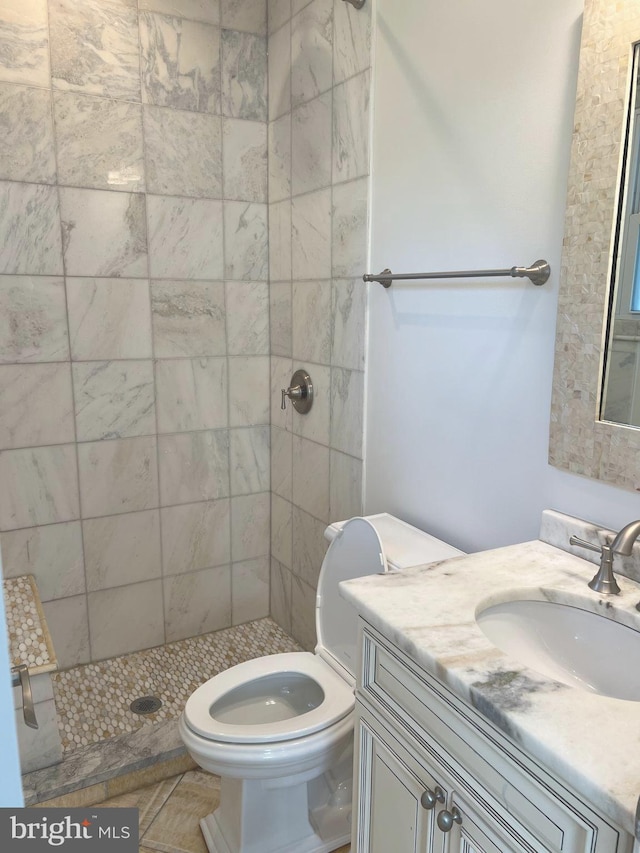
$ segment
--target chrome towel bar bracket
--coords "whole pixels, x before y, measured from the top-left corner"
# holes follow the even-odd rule
[[[378,274],[366,274],[362,277],[364,282],[378,282],[386,288],[390,287],[393,281],[404,280],[423,280],[457,278],[496,277],[528,278],[536,286],[543,285],[548,279],[550,275],[550,266],[546,260],[538,260],[528,267],[520,267],[516,266],[506,269],[496,269],[469,271],[458,271],[394,274],[387,268]]]

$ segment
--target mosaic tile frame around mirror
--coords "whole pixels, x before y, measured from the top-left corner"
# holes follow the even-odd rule
[[[580,62],[566,213],[556,336],[556,347],[550,429],[549,461],[553,466],[633,490],[640,490],[640,429],[599,421],[602,360],[605,342],[611,260],[612,229],[617,212],[620,154],[627,109],[629,74],[633,44],[640,39],[640,4],[635,0],[586,0],[580,54]]]

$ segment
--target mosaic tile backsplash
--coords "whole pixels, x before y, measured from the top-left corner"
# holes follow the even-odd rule
[[[54,694],[63,749],[67,753],[79,747],[179,716],[189,695],[206,680],[236,664],[268,654],[301,651],[300,646],[268,617],[239,626],[135,653],[58,672],[53,677]],[[157,712],[142,716],[133,713],[128,706],[133,700],[145,696],[156,696],[164,702]]]

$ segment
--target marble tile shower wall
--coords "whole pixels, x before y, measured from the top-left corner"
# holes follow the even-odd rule
[[[307,649],[315,645],[315,596],[318,574],[326,547],[323,533],[328,521],[346,518],[362,512],[362,452],[366,291],[361,279],[367,261],[368,235],[369,117],[371,2],[358,11],[341,0],[269,0],[269,196],[272,443],[272,516],[271,615]],[[297,367],[309,369],[317,398],[309,415],[280,411],[280,393]]]
[[[266,0],[4,0],[0,12],[0,535],[6,575],[35,574],[62,667],[108,657],[263,617],[269,611],[269,387]]]

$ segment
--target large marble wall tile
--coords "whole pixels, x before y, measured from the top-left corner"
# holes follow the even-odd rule
[[[137,361],[97,361],[74,363],[73,371],[77,441],[90,441],[153,434],[156,428],[155,417],[153,366],[151,360]]]
[[[223,124],[224,142],[223,150],[224,198],[233,200],[263,202],[267,200],[267,126],[265,122],[258,122],[236,119],[225,119]]]
[[[291,4],[292,10],[291,8],[292,15],[296,15],[299,12],[313,0],[291,0]]]
[[[270,420],[271,424],[284,430],[291,431],[292,413],[293,407],[288,403],[283,411],[281,405],[281,389],[289,387],[294,370],[293,361],[289,358],[272,355],[270,361],[270,374],[271,378],[270,389],[270,407],[271,411]]]
[[[0,494],[0,530],[8,530],[29,527],[77,519],[79,515],[77,472],[75,449],[72,444],[45,447],[2,451],[0,455],[0,480],[2,487]]]
[[[46,87],[50,85],[48,16],[47,11],[47,0],[19,0],[19,2],[3,2],[0,17],[0,80],[17,83]]]
[[[269,356],[256,356],[254,357],[233,357],[229,359],[229,422],[231,426],[249,426],[265,424],[269,423],[269,399],[267,394],[269,371]]]
[[[86,595],[77,595],[53,601],[43,602],[43,608],[60,669],[64,669],[88,662],[91,658],[90,650]]]
[[[370,73],[367,71],[334,88],[333,97],[333,167],[332,178],[334,183],[351,180],[369,174],[369,112],[370,90]]]
[[[121,191],[145,191],[142,120],[142,106],[137,104],[65,92],[54,92],[53,97],[58,158],[58,178],[61,185]]]
[[[292,434],[277,427],[271,427],[271,488],[273,493],[285,499],[290,501],[292,496]]]
[[[72,358],[79,361],[86,360],[133,359],[151,357],[151,324],[147,281],[112,279],[75,278],[67,280],[67,294]]]
[[[333,21],[333,0],[314,0],[292,19],[292,44],[291,65],[292,69],[291,82],[293,107],[306,102],[331,88],[333,81],[332,63]]]
[[[165,506],[228,497],[230,492],[229,477],[229,438],[227,430],[218,430],[175,435],[159,436],[160,476],[161,506]]]
[[[272,354],[278,356],[291,357],[292,353],[292,286],[289,282],[270,283],[270,330],[271,350]]]
[[[269,205],[269,276],[271,282],[280,281],[289,281],[292,276],[292,204],[288,199],[280,202]]]
[[[230,500],[221,500],[196,503],[162,509],[163,575],[174,575],[201,569],[228,564],[231,558]]]
[[[26,364],[0,366],[0,450],[15,448],[68,443],[75,441],[73,418],[73,404],[69,364]]]
[[[339,278],[362,276],[365,266],[367,251],[368,225],[368,180],[363,178],[356,181],[334,187],[333,194],[332,239],[332,272],[334,277]]]
[[[160,521],[158,510],[146,511],[86,520],[82,523],[85,554],[85,565],[88,592],[125,585],[160,577],[161,572]]]
[[[371,14],[372,4],[368,3],[362,9],[357,10],[344,0],[334,0],[334,80],[337,84],[368,68],[371,63]]]
[[[310,102],[299,107],[293,111],[292,124],[292,190],[294,195],[329,186],[331,182],[332,91],[329,91]]]
[[[291,633],[291,571],[282,565],[276,559],[271,559],[270,574],[270,615],[287,633]]]
[[[145,195],[120,192],[109,192],[87,189],[60,188],[60,200],[63,232],[65,271],[69,276],[146,277],[148,273],[146,224],[145,219]]]
[[[268,277],[268,217],[266,204],[250,204],[243,202],[224,202],[224,218],[225,278],[237,280],[259,280],[266,281]]]
[[[291,18],[291,0],[268,0],[268,32],[271,33],[278,29],[287,21]]]
[[[0,276],[0,362],[36,362],[63,361],[69,359],[69,340],[67,331],[65,289],[63,279],[39,277]]]
[[[231,508],[232,558],[234,562],[264,556],[269,553],[270,535],[270,493],[266,493],[235,497],[231,498]]]
[[[291,25],[288,23],[269,37],[268,64],[268,119],[272,121],[285,114],[290,112],[291,108]]]
[[[166,641],[170,642],[229,627],[231,623],[231,586],[230,565],[164,578],[165,621],[166,625]]]
[[[324,537],[325,523],[317,519],[298,508],[294,506],[293,513],[293,551],[292,572],[315,589],[317,585],[319,574],[328,545],[327,541]]]
[[[364,371],[367,297],[367,290],[360,279],[333,279],[332,284],[332,309],[333,327],[331,361],[332,365]]]
[[[214,24],[220,24],[220,0],[138,0],[138,5],[140,10],[159,12],[166,15]]]
[[[223,29],[222,34],[222,114],[229,117],[267,121],[267,46],[265,37]]]
[[[361,515],[363,511],[362,482],[363,470],[363,464],[361,460],[332,450],[330,454],[330,519],[335,520],[341,520]]]
[[[206,198],[222,198],[222,159],[221,118],[209,114],[148,106],[144,109],[145,123],[145,138],[149,191],[153,193]]]
[[[2,552],[4,577],[16,577],[28,574],[35,575],[41,602],[85,593],[85,582],[81,525],[79,521],[72,521],[63,523],[30,528],[3,533],[0,537]]]
[[[45,183],[56,183],[56,173],[55,150],[53,143],[53,127],[51,115],[51,97],[49,91],[27,87],[1,83],[0,88],[0,179]]]
[[[227,331],[229,355],[269,355],[269,285],[265,282],[227,282],[226,288]]]
[[[330,396],[331,368],[327,365],[316,364],[306,360],[305,365],[311,375],[314,387],[314,402],[311,411],[303,417],[297,417],[292,420],[292,425],[294,434],[324,445],[329,445],[330,439]]]
[[[213,356],[226,354],[225,311],[225,291],[223,282],[202,282],[158,281],[151,283],[151,305],[155,356],[162,358],[181,356]]]
[[[47,185],[10,182],[0,182],[0,274],[59,275],[63,273],[62,256],[62,243],[60,229],[60,214],[57,188]]]
[[[55,88],[127,100],[140,100],[140,72],[136,8],[125,4],[109,3],[102,0],[49,0],[49,19],[51,39],[51,74]]]
[[[331,447],[358,458],[362,458],[363,425],[364,411],[364,376],[363,372],[345,370],[338,368],[332,368],[331,397]]]
[[[100,660],[159,645],[165,642],[163,611],[163,593],[161,580],[152,580],[141,583],[88,593],[88,606],[92,660]]]
[[[222,202],[209,200],[147,196],[149,226],[150,264],[152,277],[163,278],[202,279],[221,279],[223,275],[223,247]]]
[[[158,506],[158,480],[156,442],[156,437],[139,437],[78,444],[78,451],[80,484],[83,518],[94,517],[154,508]]]
[[[271,554],[284,566],[290,568],[292,564],[292,503],[273,493],[271,501]]]
[[[325,522],[329,522],[329,449],[325,447],[297,436],[293,436],[293,505],[304,510],[319,520]]]
[[[232,623],[236,625],[269,616],[269,584],[270,562],[269,555],[255,559],[232,564]]]
[[[223,358],[208,358],[188,359],[177,359],[157,360],[156,367],[158,433],[165,433],[212,429],[226,427],[228,423],[227,400],[227,360]]]
[[[262,35],[266,34],[267,18],[267,0],[221,0],[221,24],[223,28],[248,32]]]
[[[331,351],[331,281],[294,282],[293,287],[292,327],[293,333],[293,358],[302,362],[314,362],[322,364],[329,364]]]
[[[140,12],[141,66],[142,70],[143,100],[146,103],[200,112],[215,113],[220,112],[220,30],[216,27],[175,17],[146,12]]]
[[[230,474],[231,494],[235,496],[268,491],[270,487],[270,427],[266,425],[249,428],[239,428],[230,430]]]
[[[315,610],[316,594],[315,589],[296,576],[292,574],[291,585],[291,633],[298,643],[307,651],[313,651],[317,642],[315,624]]]
[[[318,279],[331,277],[331,188],[296,197],[292,202],[292,278],[297,279]]]
[[[273,203],[290,197],[291,193],[291,115],[290,113],[268,123],[268,180],[269,202]]]

